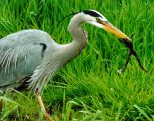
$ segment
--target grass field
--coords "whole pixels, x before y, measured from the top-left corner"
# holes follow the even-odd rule
[[[128,50],[123,44],[119,43],[118,39],[113,35],[95,27],[86,24],[84,27],[87,32],[88,30],[88,38],[89,42],[88,45],[81,55],[68,64],[60,71],[55,76],[45,89],[42,96],[47,110],[56,121],[133,121],[131,120],[140,121],[149,121],[154,120],[154,4],[153,0],[73,0],[0,0],[0,39],[11,33],[25,29],[40,29],[49,33],[56,42],[64,44],[73,41],[67,30],[67,27],[72,16],[59,23],[65,16],[71,13],[87,9],[93,9],[99,11],[113,24],[129,36],[135,32],[135,36],[132,41],[137,52],[144,66],[148,71],[148,73],[143,72],[138,65],[134,57],[131,60],[126,71],[122,74],[118,75],[117,70],[123,67],[127,56]],[[3,112],[0,117],[2,121],[43,121],[42,113],[36,99],[32,92],[17,92],[13,93],[7,93],[3,94],[4,105]]]

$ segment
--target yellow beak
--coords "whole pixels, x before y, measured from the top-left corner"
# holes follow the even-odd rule
[[[112,33],[118,37],[122,38],[123,39],[127,39],[125,40],[130,41],[132,40],[117,28],[110,23],[106,21],[102,21],[99,19],[97,19],[97,23],[98,22],[103,25],[103,29],[111,33]]]

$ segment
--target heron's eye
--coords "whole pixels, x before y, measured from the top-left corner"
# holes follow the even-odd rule
[[[97,22],[103,25],[104,25],[109,22],[106,20],[106,21],[99,17],[97,17],[96,20]]]
[[[101,21],[100,17],[96,17],[96,21],[99,23],[101,23]]]

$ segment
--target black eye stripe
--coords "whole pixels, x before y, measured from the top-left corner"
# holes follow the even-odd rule
[[[101,17],[102,19],[102,16],[95,12],[94,11],[86,10],[87,11],[83,11],[83,13],[90,15],[94,17]]]

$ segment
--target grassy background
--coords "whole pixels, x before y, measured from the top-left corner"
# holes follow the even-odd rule
[[[135,59],[132,58],[125,73],[118,75],[117,69],[123,68],[128,51],[125,46],[119,43],[117,38],[113,35],[90,25],[85,25],[84,27],[88,33],[89,44],[83,52],[83,53],[62,69],[45,89],[42,96],[47,110],[56,121],[96,121],[94,120],[102,121],[143,120],[154,120],[154,21],[154,4],[153,0],[108,0],[31,0],[0,0],[0,38],[17,31],[33,28],[43,30],[47,32],[59,43],[66,43],[71,42],[71,38],[67,30],[67,27],[71,17],[67,18],[63,22],[59,23],[65,16],[73,12],[88,9],[93,9],[101,12],[111,23],[119,28],[129,36],[134,32],[135,34],[133,41],[134,46],[139,55],[143,65],[149,72],[145,73],[140,69]],[[25,121],[42,120],[42,113],[32,92],[25,93],[15,92],[14,94],[7,92],[9,93],[3,94],[4,106],[3,112],[0,117],[4,121],[12,121],[10,120]]]

